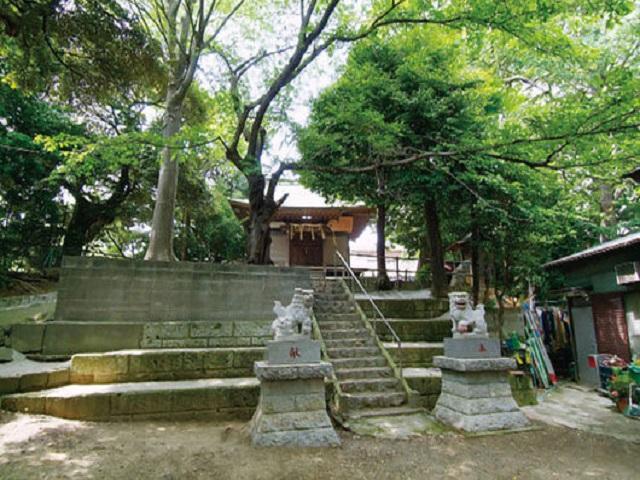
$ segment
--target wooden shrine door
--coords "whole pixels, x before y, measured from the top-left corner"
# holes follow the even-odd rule
[[[321,235],[317,234],[313,237],[310,232],[305,232],[301,240],[299,233],[294,234],[290,241],[290,266],[323,266],[323,242]]]

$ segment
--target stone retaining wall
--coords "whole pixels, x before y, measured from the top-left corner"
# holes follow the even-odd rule
[[[28,295],[12,296],[0,298],[0,309],[4,310],[17,309],[47,303],[55,302],[57,298],[57,292],[49,292],[49,293],[33,295]]]
[[[310,288],[311,284],[309,270],[304,268],[283,268],[243,265],[220,265],[204,263],[178,262],[156,262],[113,259],[100,257],[64,257],[61,273],[55,321],[97,322],[101,321],[120,322],[231,321],[269,321],[273,319],[273,301],[278,300],[288,304],[296,287]]]
[[[447,300],[439,299],[412,300],[406,299],[376,299],[375,303],[385,316],[386,318],[421,319],[436,318],[447,312],[449,307]],[[375,318],[376,316],[372,306],[368,300],[357,300],[360,307],[369,318]]]
[[[164,322],[155,323],[105,322],[59,322],[53,321],[40,324],[16,324],[11,327],[10,346],[23,353],[35,353],[49,356],[70,355],[77,353],[100,352],[128,349],[229,347],[264,346],[272,336],[270,329],[271,320],[266,321]]]
[[[72,356],[70,372],[70,382],[77,384],[91,384],[180,380],[211,378],[253,377],[254,362],[264,359],[264,349],[253,347],[242,348],[192,349],[138,350],[96,354],[80,354]]]
[[[387,319],[390,325],[402,341],[411,342],[441,342],[443,338],[451,336],[451,322],[447,317],[441,320],[409,319]],[[379,320],[374,317],[370,317],[370,320],[375,329],[378,336],[382,341],[390,342],[394,340],[392,335],[383,321]]]
[[[7,343],[20,352],[37,353],[49,356],[139,348],[184,348],[262,346],[271,337],[270,326],[274,317],[273,311],[274,299],[288,305],[296,288],[311,288],[310,271],[305,268],[283,268],[243,265],[222,265],[181,262],[153,262],[111,259],[99,257],[64,257],[54,321],[38,324],[14,324]]]
[[[240,346],[264,346],[267,340],[272,339],[271,322],[257,321],[234,321],[232,322],[176,322],[148,323],[144,325],[140,347],[145,348],[194,348]]]

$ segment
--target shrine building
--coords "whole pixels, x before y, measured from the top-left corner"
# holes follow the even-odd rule
[[[375,214],[375,209],[360,205],[346,205],[339,203],[328,205],[322,197],[297,184],[285,184],[277,188],[275,198],[281,198],[283,194],[288,194],[287,199],[273,217],[270,227],[272,242],[270,246],[270,258],[276,266],[326,266],[339,265],[340,261],[335,254],[337,250],[349,263],[350,251],[349,242],[358,238]],[[235,213],[241,221],[246,221],[249,215],[249,204],[247,200],[232,200],[229,201]]]

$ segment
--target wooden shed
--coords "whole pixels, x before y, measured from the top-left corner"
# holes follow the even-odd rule
[[[581,381],[588,384],[597,384],[596,371],[589,368],[587,359],[589,354],[614,354],[628,361],[635,355],[640,354],[640,233],[635,233],[612,240],[572,255],[549,262],[544,267],[557,270],[564,274],[574,335],[578,368]]]

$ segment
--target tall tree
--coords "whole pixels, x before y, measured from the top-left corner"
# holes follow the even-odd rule
[[[342,77],[315,102],[309,126],[301,131],[298,142],[303,155],[302,166],[309,170],[302,174],[304,183],[328,195],[361,200],[380,208],[381,204],[401,216],[408,206],[414,206],[427,237],[434,294],[441,296],[447,289],[438,205],[445,198],[449,179],[437,170],[416,166],[401,168],[384,168],[379,166],[386,156],[417,149],[440,149],[466,142],[478,142],[484,98],[475,81],[470,81],[459,70],[461,56],[455,51],[456,36],[427,30],[420,30],[388,40],[374,40],[363,42],[353,49]]]
[[[250,216],[248,223],[248,260],[253,263],[269,263],[269,221],[285,199],[275,197],[276,185],[285,171],[293,167],[285,162],[274,168],[269,177],[263,164],[263,156],[268,147],[269,122],[281,122],[287,106],[285,92],[291,92],[295,79],[324,52],[330,51],[340,44],[358,41],[374,33],[393,26],[439,24],[454,28],[466,28],[472,38],[488,28],[505,32],[536,48],[548,38],[561,45],[564,38],[562,28],[555,24],[549,26],[546,22],[560,14],[581,9],[585,12],[623,12],[629,2],[618,1],[524,2],[515,0],[476,2],[457,0],[449,2],[427,2],[407,0],[389,0],[371,1],[363,11],[362,4],[336,0],[321,1],[308,1],[276,3],[271,10],[263,6],[256,8],[255,18],[263,20],[260,25],[240,26],[241,38],[235,37],[224,41],[218,50],[226,66],[229,79],[228,93],[237,117],[235,135],[224,139],[228,158],[247,178],[249,185]],[[276,31],[277,40],[270,42],[261,36],[252,44],[248,32],[256,28],[262,33]],[[266,63],[271,67],[262,70],[263,85],[261,89],[246,79],[256,75],[255,68]],[[278,26],[294,24],[293,35],[287,36],[286,31]],[[274,115],[274,103],[280,107]],[[251,55],[242,54],[247,51],[257,52]],[[263,93],[254,95],[258,89]]]
[[[171,261],[176,259],[173,249],[174,217],[178,177],[178,163],[175,157],[175,136],[182,127],[184,101],[193,81],[202,54],[214,45],[219,35],[229,20],[243,4],[245,0],[240,0],[232,4],[214,0],[163,0],[161,1],[131,1],[132,7],[137,11],[149,34],[154,35],[162,45],[162,61],[166,70],[166,88],[163,105],[164,112],[162,130],[164,145],[161,154],[162,161],[159,173],[149,246],[144,259],[152,260]]]

